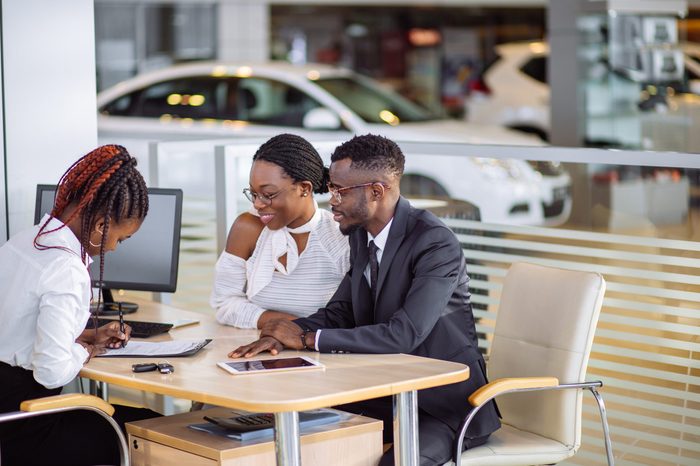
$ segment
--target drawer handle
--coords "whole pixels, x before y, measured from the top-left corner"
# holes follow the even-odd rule
[[[139,447],[138,442],[135,438],[133,441],[133,447],[136,451]]]

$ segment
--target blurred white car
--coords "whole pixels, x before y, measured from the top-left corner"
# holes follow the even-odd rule
[[[538,135],[542,140],[547,140],[550,128],[550,92],[547,80],[547,66],[548,46],[542,42],[500,44],[495,47],[497,57],[488,63],[478,78],[478,82],[472,85],[472,91],[467,103],[466,114],[468,121],[486,124],[496,124]]]
[[[153,139],[196,137],[266,136],[290,131],[308,137],[349,137],[354,134],[375,133],[398,141],[459,142],[477,144],[542,145],[538,138],[493,125],[480,125],[441,118],[414,104],[370,79],[346,70],[320,65],[297,66],[284,63],[249,65],[198,62],[164,69],[130,79],[98,94],[98,124],[101,140],[105,134],[125,134]],[[447,196],[472,203],[480,209],[482,220],[488,222],[537,225],[563,223],[568,217],[571,208],[570,177],[564,172],[553,173],[537,171],[524,161],[481,158],[476,154],[464,154],[471,157],[429,156],[413,155],[407,158],[402,190],[406,195]]]
[[[544,140],[548,140],[551,128],[550,115],[550,89],[547,80],[547,64],[549,49],[547,42],[536,41],[501,44],[495,47],[497,56],[483,71],[472,87],[473,91],[468,101],[466,114],[469,122],[499,125],[537,135]],[[641,94],[640,85],[615,73],[610,73],[603,63],[590,70],[591,77],[584,87],[587,116],[586,138],[590,143],[611,144],[652,149],[654,142],[644,140],[644,125],[673,124],[668,117],[650,115],[651,112],[640,112],[636,106]],[[700,93],[700,45],[686,43],[681,46],[684,52],[684,63],[691,91]],[[687,96],[677,96],[669,99],[669,107],[663,111],[678,119],[696,112],[697,100]],[[676,149],[667,146],[665,150]]]

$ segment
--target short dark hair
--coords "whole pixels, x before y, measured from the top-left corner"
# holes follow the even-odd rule
[[[308,141],[301,137],[293,134],[284,133],[273,137],[261,145],[253,157],[254,161],[261,160],[269,162],[279,166],[294,182],[308,181],[312,183],[314,193],[327,193],[327,184],[329,180],[328,168],[324,166],[322,159],[316,150]]]
[[[334,162],[349,158],[353,167],[365,170],[379,171],[399,177],[403,174],[405,159],[404,155],[398,145],[393,141],[380,135],[366,134],[367,135],[356,136],[337,147],[331,156],[331,161]]]

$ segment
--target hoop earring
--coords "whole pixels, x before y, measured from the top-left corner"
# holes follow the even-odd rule
[[[89,239],[89,243],[91,246],[96,248],[101,247],[101,244],[95,244],[90,240]],[[99,232],[102,237],[103,234],[103,230],[95,230]]]

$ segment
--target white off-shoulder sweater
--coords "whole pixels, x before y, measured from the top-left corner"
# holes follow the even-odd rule
[[[216,311],[216,318],[220,323],[241,328],[256,328],[259,317],[266,310],[280,311],[303,317],[308,316],[327,304],[349,268],[349,246],[347,238],[340,231],[330,212],[318,209],[306,228],[310,231],[306,248],[299,256],[295,244],[287,228],[282,229],[288,244],[287,262],[292,270],[288,271],[272,257],[271,249],[274,235],[280,238],[279,230],[269,230],[266,226],[261,232],[252,255],[247,261],[224,250],[216,264],[214,285],[209,303]]]

